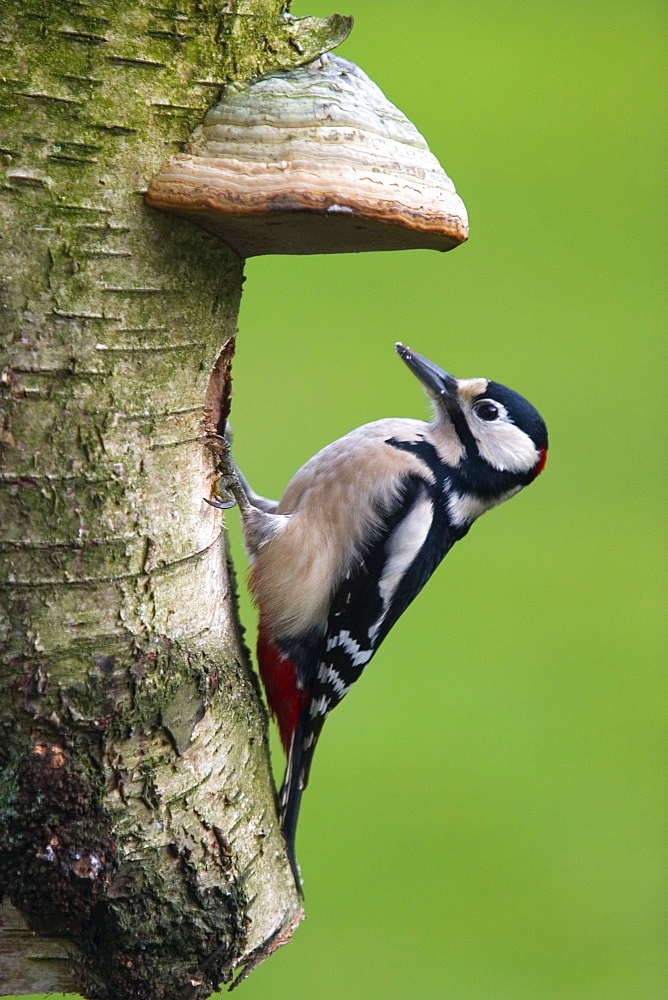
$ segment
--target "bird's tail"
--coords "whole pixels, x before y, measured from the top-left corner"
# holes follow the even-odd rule
[[[295,837],[302,795],[307,783],[314,749],[322,725],[321,720],[316,720],[316,726],[307,708],[301,712],[291,741],[286,770],[279,798],[281,825],[293,874],[299,891],[303,896],[300,874],[295,851]]]
[[[296,858],[295,847],[296,830],[303,791],[305,786],[303,762],[304,750],[304,741],[306,722],[305,713],[301,712],[291,740],[286,769],[279,797],[281,826],[286,844],[288,855],[296,884],[301,894],[303,894],[300,873]]]

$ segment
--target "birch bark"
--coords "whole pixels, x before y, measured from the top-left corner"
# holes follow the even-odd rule
[[[302,913],[277,822],[266,740],[266,718],[239,634],[220,514],[205,504],[216,462],[204,437],[226,414],[244,261],[208,234],[143,207],[143,189],[166,156],[178,150],[227,80],[243,78],[327,49],[315,22],[305,44],[295,46],[280,0],[152,2],[148,0],[3,0],[0,22],[0,306],[2,415],[0,419],[0,644],[3,674],[0,695],[0,891],[5,896],[0,927],[0,993],[67,991],[114,999],[206,997],[241,964],[261,958],[294,927]]]

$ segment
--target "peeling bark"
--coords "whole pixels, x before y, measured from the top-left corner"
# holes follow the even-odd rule
[[[237,627],[220,514],[206,505],[216,460],[204,436],[224,423],[243,267],[241,259],[208,234],[143,207],[142,191],[164,158],[179,149],[224,82],[311,57],[343,29],[328,20],[295,28],[278,0],[226,2],[194,0],[161,8],[146,0],[3,0],[0,24],[0,340],[2,353],[0,439],[0,650],[3,662],[0,695],[0,893],[0,993],[78,990],[87,998],[205,998],[243,963],[254,964],[288,936],[302,915],[276,816],[266,737],[266,718]]]

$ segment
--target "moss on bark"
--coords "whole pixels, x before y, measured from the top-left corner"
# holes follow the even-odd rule
[[[266,743],[266,717],[240,641],[218,513],[204,503],[216,465],[204,433],[221,427],[229,400],[229,377],[244,262],[209,235],[144,208],[146,183],[167,155],[178,150],[226,81],[305,61],[339,42],[351,26],[343,19],[293,21],[279,0],[193,1],[160,7],[146,0],[108,0],[76,5],[65,0],[4,0],[0,24],[0,349],[2,353],[0,437],[0,608],[2,781],[0,785],[0,890],[37,933],[28,949],[18,920],[8,949],[0,932],[3,989],[16,993],[78,987],[86,996],[112,999],[205,997],[250,956],[266,954],[301,913],[278,825]],[[40,974],[35,976],[36,941],[42,941]]]

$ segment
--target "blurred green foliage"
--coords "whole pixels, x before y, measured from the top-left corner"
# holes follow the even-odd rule
[[[668,820],[660,758],[665,744],[665,522],[666,381],[661,346],[665,317],[665,221],[666,7],[663,2],[603,0],[350,0],[356,28],[339,53],[359,63],[421,130],[468,205],[471,242],[447,255],[425,252],[255,259],[249,262],[235,368],[235,454],[257,490],[278,496],[292,473],[317,449],[362,422],[384,416],[424,416],[427,402],[391,347],[398,338],[460,376],[488,376],[522,391],[542,412],[551,432],[547,471],[530,489],[481,520],[453,552],[398,624],[349,698],[330,718],[319,746],[297,838],[309,916],[292,941],[240,987],[247,1000],[659,1000],[667,996],[665,832]],[[333,9],[299,0],[293,14],[327,14]],[[239,563],[243,561],[235,512],[230,513]],[[253,643],[253,611],[244,602],[244,617]],[[284,765],[276,742],[276,772]]]

